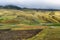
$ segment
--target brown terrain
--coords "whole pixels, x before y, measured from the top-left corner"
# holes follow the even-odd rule
[[[7,31],[9,30],[2,31],[1,29],[0,34],[0,40],[20,40],[30,38],[34,36],[40,32],[41,31],[43,30],[41,29],[37,29],[33,30],[20,30],[16,31],[18,30],[12,31]]]
[[[30,38],[36,35],[44,29],[42,28],[47,28],[45,27],[41,26],[43,27],[38,26],[34,27],[30,26],[32,27],[28,26],[30,27],[25,27],[21,28],[23,27],[19,28],[15,28],[9,29],[0,30],[0,40],[21,40]],[[27,30],[26,31],[26,29],[27,29]],[[31,30],[30,31],[30,29],[31,29]]]

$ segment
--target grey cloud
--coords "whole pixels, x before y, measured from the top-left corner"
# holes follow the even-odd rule
[[[22,7],[35,8],[39,8],[50,9],[48,8],[53,9],[60,9],[60,5],[53,4],[45,2],[43,1],[45,0],[40,1],[42,0],[34,0],[36,1],[28,0],[30,1],[24,0],[26,1],[22,0],[24,1],[20,0],[22,1],[20,3],[19,0],[17,1],[15,0],[14,2],[14,0],[10,2],[6,2],[8,1],[6,0],[5,1],[3,0],[1,2],[0,0],[0,5],[6,5],[10,4],[13,5],[11,4],[16,5]],[[9,0],[9,1],[10,1],[11,0]]]

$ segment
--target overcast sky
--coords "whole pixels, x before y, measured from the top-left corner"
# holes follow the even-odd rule
[[[51,8],[56,9],[60,9],[60,0],[0,0],[0,5],[6,5],[10,4],[15,5],[22,7],[35,8],[39,8],[50,9],[48,8],[53,9]]]

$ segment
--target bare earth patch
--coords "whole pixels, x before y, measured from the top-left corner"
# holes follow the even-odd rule
[[[6,31],[2,30],[0,32],[0,40],[21,40],[33,37],[34,36],[43,30],[41,29],[36,29],[34,30],[14,30],[16,31],[12,30],[4,30]]]

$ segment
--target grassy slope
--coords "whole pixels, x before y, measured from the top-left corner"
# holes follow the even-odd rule
[[[54,11],[52,12],[52,11],[38,11],[38,12],[33,10],[31,11],[31,10],[21,11],[22,10],[0,9],[0,22],[1,24],[0,24],[0,29],[8,29],[8,28],[19,28],[24,26],[27,26],[28,25],[28,26],[36,26],[37,24],[38,26],[46,26],[47,25],[47,26],[60,26],[60,11]],[[48,23],[51,23],[51,24],[48,24]],[[53,13],[54,13],[54,14]],[[54,17],[53,17],[54,16]],[[47,24],[46,23],[47,23]]]
[[[59,17],[60,14],[59,14],[59,11],[56,12],[56,11],[53,11],[55,14],[52,13],[51,11],[44,11],[43,13],[42,11],[39,11],[38,12],[33,10],[33,11],[30,11],[30,10],[29,11],[27,10],[27,11],[20,11],[20,10],[0,10],[0,15],[1,17],[0,17],[0,20],[3,20],[2,22],[5,22],[6,20],[8,21],[8,20],[11,20],[12,21],[14,19],[14,20],[18,19],[19,20],[20,19],[21,23],[25,22],[26,23],[32,22],[33,23],[34,22],[38,23],[38,22],[49,22],[49,21],[54,23],[55,22],[59,23],[59,21],[58,20],[60,20]],[[52,15],[54,15],[54,17],[52,18]],[[22,21],[24,21],[22,22]],[[24,19],[24,20],[23,19]],[[26,22],[27,21],[27,22]]]
[[[49,29],[48,33],[44,39],[45,40],[60,40],[60,27],[57,27],[53,29]]]

